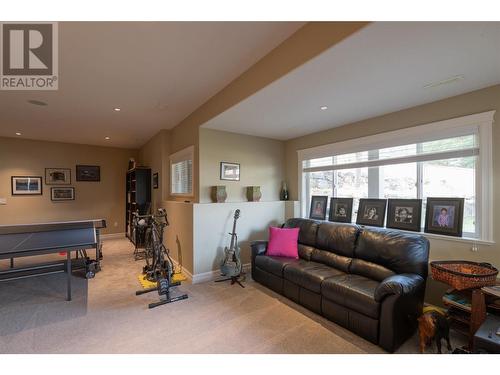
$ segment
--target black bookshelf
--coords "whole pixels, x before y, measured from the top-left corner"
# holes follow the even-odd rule
[[[128,171],[126,177],[126,216],[125,221],[126,225],[125,232],[130,241],[135,244],[141,244],[145,240],[142,238],[134,238],[133,225],[133,212],[138,210],[140,215],[142,215],[150,213],[151,205],[151,169],[147,167],[137,167]]]

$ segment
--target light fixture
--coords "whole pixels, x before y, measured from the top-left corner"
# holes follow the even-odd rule
[[[23,134],[20,132],[16,132],[16,134],[15,132],[16,136],[20,136]]]
[[[116,107],[115,109],[114,107],[114,111],[118,112],[121,111],[121,108]]]
[[[456,76],[449,77],[440,81],[435,82],[427,84],[422,87],[425,89],[434,88],[443,85],[448,84],[462,80],[465,78],[464,75],[454,75]]]
[[[326,106],[322,106],[319,108],[323,111],[327,110],[329,108]]]
[[[105,140],[110,140],[110,138],[111,137],[107,136],[106,135]]]

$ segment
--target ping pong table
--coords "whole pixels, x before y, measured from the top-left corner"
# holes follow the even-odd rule
[[[100,239],[100,229],[106,228],[106,220],[101,219],[96,220],[57,222],[37,224],[5,225],[0,226],[0,259],[10,259],[10,269],[0,271],[0,281],[5,281],[64,272],[67,274],[67,300],[71,302],[71,286],[72,264],[71,252],[85,251],[89,249],[96,249],[96,255],[97,269],[100,269],[100,262],[102,245]],[[66,251],[66,261],[60,262],[45,263],[26,267],[14,267],[14,258],[52,254]]]

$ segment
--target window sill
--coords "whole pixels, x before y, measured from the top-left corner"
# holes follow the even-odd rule
[[[406,233],[419,234],[429,239],[436,240],[440,240],[456,242],[471,244],[491,246],[495,245],[495,241],[484,240],[476,238],[466,237],[458,237],[436,234],[432,233],[420,232],[408,231],[396,229],[397,230]]]
[[[422,233],[419,233],[423,235],[429,239],[433,239],[451,241],[471,244],[482,245],[490,246],[495,245],[495,241],[485,240],[480,239],[476,238],[464,237],[457,237],[435,234],[420,232]]]

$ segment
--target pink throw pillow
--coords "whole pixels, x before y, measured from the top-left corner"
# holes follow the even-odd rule
[[[271,256],[275,256],[293,258],[298,259],[298,242],[299,228],[285,228],[269,227],[269,240],[267,250],[267,255]]]

